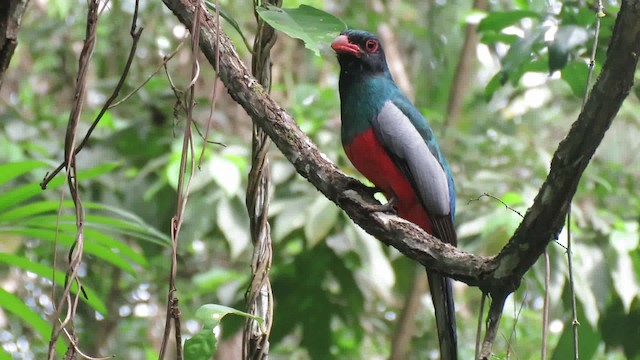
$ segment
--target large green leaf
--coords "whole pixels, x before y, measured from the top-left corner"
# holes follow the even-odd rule
[[[11,355],[5,351],[1,346],[0,349],[0,360],[11,360],[13,359]]]
[[[48,165],[42,161],[30,160],[32,161],[15,162],[4,164],[0,164],[0,186],[13,179],[23,174],[35,169],[40,168]]]
[[[250,318],[257,321],[261,325],[263,324],[264,320],[260,317],[252,315],[247,313],[227,306],[216,304],[205,304],[200,307],[196,312],[195,316],[197,320],[201,321],[205,327],[212,329],[218,324],[223,317],[229,314],[233,314],[245,317]]]
[[[297,8],[281,8],[273,6],[259,7],[256,10],[262,19],[274,28],[286,34],[291,37],[300,39],[305,43],[305,47],[318,55],[321,48],[332,41],[338,33],[347,28],[346,24],[341,20],[330,14],[316,8],[306,5],[301,5]]]
[[[217,224],[224,235],[229,245],[231,258],[235,258],[250,244],[250,237],[246,212],[246,209],[241,202],[236,197],[230,198],[221,198],[218,204],[216,213],[217,217]]]
[[[583,44],[588,40],[588,33],[586,29],[579,26],[571,25],[569,26],[563,26],[558,29],[554,40],[549,47],[549,69],[550,73],[563,68],[567,63],[569,59],[570,51]]]
[[[580,358],[587,359],[592,359],[596,352],[599,344],[601,343],[602,339],[598,331],[587,322],[581,320],[586,317],[580,302],[578,302],[577,309],[577,315],[580,322],[578,329],[579,343],[578,341]],[[573,334],[572,323],[570,319],[565,319],[563,331],[551,357],[552,360],[559,360],[570,359],[574,357],[573,344]]]
[[[541,44],[545,33],[549,27],[543,26],[536,28],[524,37],[514,43],[502,60],[502,72],[503,72],[510,76],[514,72],[528,60],[530,60],[533,49],[536,44]],[[512,79],[513,81],[518,79]]]
[[[622,229],[617,229],[611,232],[609,240],[610,243],[608,259],[611,259],[607,263],[612,279],[613,286],[622,302],[624,307],[625,311],[629,312],[632,303],[636,297],[640,297],[640,288],[637,277],[635,273],[634,266],[631,254],[636,251],[640,242],[638,230],[638,224],[635,222],[624,223]]]
[[[478,32],[494,31],[498,32],[511,25],[515,24],[525,18],[540,18],[540,14],[536,12],[527,10],[516,10],[504,12],[496,11],[491,12],[484,18],[480,22],[478,26]]]
[[[69,233],[61,231],[56,234],[55,229],[41,229],[30,227],[23,227],[17,226],[15,227],[6,227],[0,229],[0,233],[4,233],[13,234],[31,237],[37,239],[53,242],[57,239],[60,243],[69,247],[73,244],[76,235],[74,231]],[[98,257],[115,266],[131,274],[136,274],[131,264],[122,257],[104,246],[91,241],[84,241],[84,249],[85,253]]]
[[[337,206],[332,202],[323,196],[318,196],[314,202],[307,207],[306,212],[307,218],[304,227],[304,233],[309,247],[315,246],[319,241],[324,239],[333,229],[340,212]]]
[[[627,359],[638,359],[640,355],[640,328],[638,325],[640,322],[640,298],[635,298],[628,312],[624,309],[623,305],[618,297],[613,297],[611,302],[603,313],[603,316],[599,324],[600,333],[602,334],[602,339],[606,345],[607,349],[617,349],[622,348]],[[581,337],[580,345],[583,342]]]
[[[226,306],[215,304],[205,304],[198,309],[195,315],[197,319],[203,323],[203,328],[195,335],[191,338],[185,341],[184,352],[186,359],[201,360],[209,360],[215,352],[217,347],[217,341],[213,333],[213,330],[227,314],[235,314],[256,320],[262,326],[264,319]]]
[[[31,183],[17,187],[0,195],[0,211],[4,210],[42,193],[39,182],[33,182]],[[81,171],[78,174],[78,179],[90,179],[111,171],[119,165],[116,163],[114,164],[103,164],[87,170]],[[48,185],[47,189],[55,188],[63,185],[65,181],[64,176],[58,175]]]
[[[570,87],[574,95],[579,98],[582,98],[584,95],[589,72],[588,65],[583,61],[576,60],[571,62],[563,68],[561,72],[561,76],[562,80],[566,82]]]
[[[53,269],[49,266],[34,262],[24,257],[10,254],[0,253],[0,263],[2,263],[29,271],[36,274],[41,277],[54,281],[53,273]],[[82,291],[87,296],[80,296],[80,298],[94,309],[104,315],[108,314],[105,304],[93,289],[83,284]],[[55,281],[57,285],[64,286],[65,284],[65,276],[64,272],[56,270]],[[78,289],[77,284],[73,283],[70,290],[73,294],[76,294]]]
[[[199,360],[210,360],[215,353],[217,348],[217,340],[212,329],[203,328],[193,336],[185,341],[184,348],[184,355],[186,359]]]
[[[165,235],[161,238],[148,232],[149,227],[134,223],[129,222],[114,218],[100,215],[87,215],[84,223],[85,227],[103,231],[104,232],[113,232],[133,237],[135,239],[139,239],[165,246],[169,245]],[[28,225],[38,228],[55,229],[56,225],[62,228],[72,231],[74,230],[67,225],[71,225],[75,228],[76,218],[72,215],[63,215],[59,217],[56,215],[41,215],[18,220],[13,223]]]

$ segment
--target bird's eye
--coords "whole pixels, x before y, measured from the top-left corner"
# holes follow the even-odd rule
[[[365,47],[368,52],[372,53],[376,51],[377,51],[379,45],[377,40],[367,40],[365,44]]]

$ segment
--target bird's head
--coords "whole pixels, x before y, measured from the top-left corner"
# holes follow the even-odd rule
[[[345,30],[332,42],[331,47],[336,52],[339,64],[343,70],[361,71],[365,74],[369,74],[373,75],[388,72],[385,56],[379,39],[374,35],[368,32],[360,30]]]

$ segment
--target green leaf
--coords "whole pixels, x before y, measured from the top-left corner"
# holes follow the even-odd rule
[[[578,60],[571,62],[562,69],[561,73],[561,77],[570,87],[573,93],[576,97],[581,98],[584,96],[588,75],[588,65],[583,61]]]
[[[0,360],[11,360],[13,359],[11,355],[5,351],[1,346],[0,349]]]
[[[588,38],[588,34],[585,28],[573,25],[559,27],[554,40],[549,47],[549,72],[552,73],[563,68],[567,63],[569,59],[570,51],[586,42]]]
[[[217,224],[224,235],[230,247],[231,258],[235,258],[249,245],[250,239],[248,231],[248,222],[246,209],[240,201],[235,197],[230,199],[225,197],[219,200],[217,208]]]
[[[35,169],[40,168],[47,166],[44,162],[34,160],[30,161],[16,162],[4,164],[0,164],[0,186],[13,179],[23,174]]]
[[[204,304],[196,312],[195,317],[203,323],[203,328],[212,329],[219,324],[220,320],[225,316],[229,314],[234,314],[255,320],[262,326],[264,320],[260,317],[226,306],[217,304]]]
[[[578,327],[579,349],[580,358],[587,359],[592,359],[594,356],[602,339],[599,332],[587,322],[581,320],[586,318],[584,309],[581,303],[578,300],[577,305],[577,317],[580,324]],[[551,357],[552,360],[558,360],[571,359],[574,357],[573,346],[573,332],[571,319],[565,319],[563,331]]]
[[[283,239],[296,230],[301,228],[305,225],[306,215],[304,211],[299,211],[313,201],[313,198],[309,196],[299,196],[285,199],[274,199],[273,205],[269,212],[276,216],[273,225],[273,231],[272,236],[277,241]]]
[[[540,16],[537,12],[525,10],[515,10],[513,11],[501,12],[499,11],[491,12],[483,19],[479,23],[477,31],[479,32],[496,31],[498,32],[511,25],[515,24],[525,18],[540,18]]]
[[[42,193],[39,182],[34,182],[20,186],[1,195],[0,196],[0,211],[4,210]],[[77,174],[80,181],[90,179],[111,171],[120,165],[116,163],[112,163],[110,164],[103,164],[87,170],[81,171]],[[55,188],[64,184],[64,176],[58,175],[48,184],[48,189]]]
[[[640,287],[636,278],[634,266],[631,253],[637,249],[640,241],[638,231],[638,223],[629,222],[625,224],[624,229],[611,231],[609,240],[613,254],[607,257],[610,261],[607,262],[612,279],[613,286],[622,302],[625,310],[629,313],[631,304],[636,297],[640,297]]]
[[[42,319],[39,314],[30,309],[23,301],[11,293],[7,292],[2,288],[0,288],[0,307],[8,312],[12,313],[26,323],[39,334],[44,345],[46,339],[48,340],[51,333],[51,327],[48,322]],[[56,343],[56,350],[58,354],[62,356],[66,352],[63,340]]]
[[[622,304],[618,298],[614,297],[603,313],[603,317],[599,324],[600,333],[607,349],[623,348],[626,359],[637,359],[640,354],[640,347],[638,325],[640,322],[640,298],[637,298],[633,301],[629,312],[625,311]],[[582,337],[580,343],[582,345]]]
[[[498,43],[504,43],[510,45],[516,42],[520,37],[516,35],[512,34],[508,34],[493,32],[487,32],[482,35],[481,41],[483,44],[492,45]]]
[[[85,219],[84,226],[89,229],[100,230],[106,233],[113,232],[130,236],[136,239],[140,239],[164,246],[168,245],[167,241],[163,238],[159,238],[154,234],[148,232],[146,227],[138,224],[128,222],[118,219],[105,216],[95,215],[87,215]],[[14,224],[28,225],[34,228],[40,228],[54,230],[57,226],[71,233],[75,232],[75,216],[71,215],[63,215],[59,217],[53,214],[51,215],[43,215],[31,217],[14,222]]]
[[[217,340],[214,335],[212,330],[204,328],[190,338],[185,341],[184,352],[185,359],[202,360],[210,360],[217,349]]]
[[[184,351],[186,359],[208,360],[215,353],[217,345],[217,341],[213,333],[213,330],[227,314],[234,314],[249,318],[256,320],[261,327],[264,321],[262,318],[223,305],[213,304],[205,304],[198,309],[195,314],[196,319],[203,323],[203,328],[195,335],[190,339],[185,342]]]
[[[314,202],[307,208],[307,218],[304,228],[304,232],[308,245],[312,247],[327,236],[332,229],[333,229],[339,214],[339,210],[335,204],[323,196],[318,196]]]
[[[346,24],[338,18],[330,14],[316,8],[306,5],[301,5],[297,8],[281,8],[269,5],[269,6],[256,8],[257,12],[262,19],[274,28],[286,34],[291,37],[300,39],[305,43],[305,47],[313,52],[318,56],[320,52],[320,48],[331,42],[335,37],[339,33],[347,28]]]
[[[511,77],[511,74],[517,71],[524,63],[530,59],[534,46],[543,42],[544,35],[548,28],[549,27],[543,26],[537,28],[524,37],[514,43],[502,60],[502,71],[510,77],[513,83],[518,80]]]
[[[205,177],[209,179],[213,178],[214,181],[223,189],[228,196],[238,194],[241,187],[241,180],[242,176],[238,167],[238,166],[228,159],[220,156],[212,156],[212,159],[205,164],[202,172]],[[196,186],[192,185],[192,191],[198,190]],[[193,178],[197,180],[197,175]]]
[[[68,233],[61,231],[58,232],[57,237],[55,229],[41,229],[29,227],[17,227],[0,228],[0,233],[4,233],[13,234],[31,237],[37,239],[53,242],[57,238],[60,244],[70,247],[75,239],[75,232]],[[111,264],[131,274],[135,274],[133,267],[119,255],[114,253],[107,248],[101,245],[91,241],[85,241],[84,246],[85,253],[90,254],[102,259]]]
[[[137,215],[126,210],[102,204],[94,203],[86,203],[84,208],[93,209],[102,209],[113,213],[122,217],[122,221],[129,224],[129,228],[134,229],[145,235],[143,239],[160,245],[169,247],[171,244],[171,240],[169,236],[159,231],[154,227],[148,224],[141,218]]]
[[[220,16],[228,22],[238,33],[241,37],[245,45],[249,51],[252,51],[252,47],[243,33],[241,28],[235,19],[226,11],[222,7],[218,7]],[[213,14],[215,15],[216,9],[216,4],[211,1],[205,1],[206,5],[210,8]]]
[[[505,73],[499,72],[495,75],[494,75],[485,88],[484,95],[485,101],[488,102],[492,99],[494,93],[505,83],[508,78]]]
[[[501,200],[506,204],[510,206],[518,205],[524,203],[524,200],[521,194],[513,192],[508,192],[503,195]]]
[[[53,281],[53,269],[49,266],[34,262],[24,257],[10,254],[0,253],[0,262],[8,265],[32,272],[43,278]],[[93,289],[83,284],[82,289],[86,296],[80,296],[80,299],[102,314],[107,315],[107,310],[105,304]],[[55,283],[61,286],[65,286],[65,273],[61,271],[56,270]],[[77,283],[74,282],[69,290],[74,294],[77,294]]]
[[[210,270],[194,275],[192,279],[193,284],[200,290],[208,292],[214,292],[221,286],[232,281],[236,280],[241,282],[246,281],[247,275],[233,270],[220,268],[212,268]]]

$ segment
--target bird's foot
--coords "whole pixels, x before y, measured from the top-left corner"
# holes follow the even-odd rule
[[[397,214],[397,212],[394,206],[397,201],[397,197],[392,197],[387,203],[383,204],[372,205],[368,204],[362,206],[364,209],[370,212],[383,212]],[[352,178],[352,184],[350,184],[352,188],[361,190],[373,197],[378,193],[385,193],[383,189],[379,187],[375,186],[371,187],[365,185],[361,182],[357,180]]]

